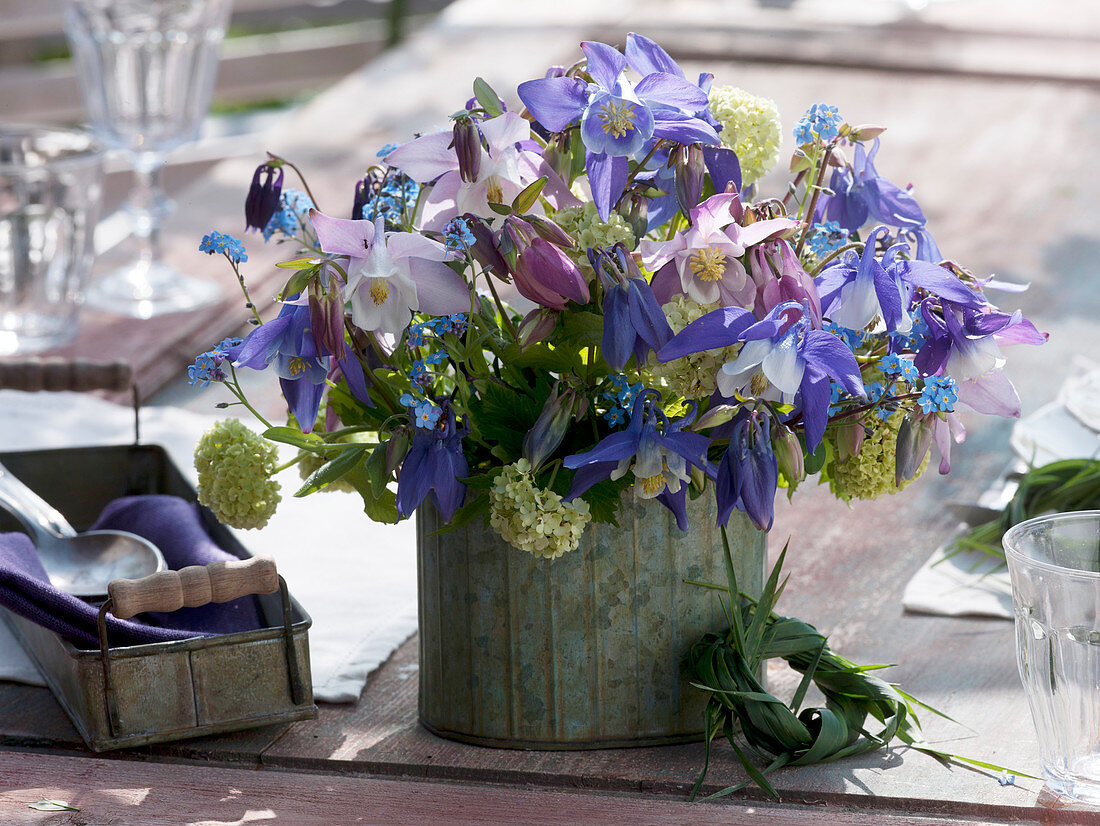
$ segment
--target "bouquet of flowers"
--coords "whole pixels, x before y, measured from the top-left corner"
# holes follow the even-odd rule
[[[1041,344],[1046,337],[1018,312],[1002,312],[989,301],[989,292],[1014,288],[973,274],[941,254],[914,195],[876,172],[881,127],[850,125],[831,105],[815,104],[796,122],[790,183],[773,198],[758,187],[779,160],[781,125],[773,102],[702,76],[693,81],[656,42],[631,33],[622,51],[598,42],[582,43],[583,60],[519,85],[517,111],[478,78],[472,98],[451,116],[454,128],[381,149],[378,163],[348,190],[348,217],[320,210],[309,192],[282,188],[291,163],[274,155],[257,169],[246,203],[247,226],[293,247],[277,318],[264,322],[254,308],[239,267],[247,258],[239,240],[213,232],[200,249],[227,257],[242,284],[255,326],[243,340],[227,339],[190,367],[192,383],[222,382],[246,406],[235,371],[274,369],[291,413],[289,425],[265,423],[263,438],[296,446],[305,482],[298,494],[340,488],[359,492],[369,518],[391,522],[411,516],[428,498],[452,528],[484,517],[515,548],[551,559],[576,548],[589,521],[614,522],[624,496],[658,500],[687,531],[686,497],[713,496],[723,525],[736,508],[767,531],[779,487],[790,493],[812,474],[845,499],[895,493],[924,470],[934,441],[942,474],[949,470],[951,443],[963,439],[958,407],[1003,416],[1019,415],[1019,399],[1002,369],[1004,344]],[[263,525],[278,500],[272,446],[236,422],[207,433],[197,452],[201,497],[224,521],[241,526]]]

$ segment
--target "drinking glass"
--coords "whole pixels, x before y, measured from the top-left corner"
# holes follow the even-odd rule
[[[125,150],[132,157],[135,181],[127,207],[134,221],[133,243],[137,248],[130,264],[91,283],[87,295],[88,303],[109,311],[144,318],[164,313],[195,309],[219,299],[222,290],[215,284],[185,276],[161,260],[160,230],[173,205],[164,193],[161,180],[166,154],[196,137],[210,103],[221,46],[232,0],[66,0],[66,27],[91,129],[106,147]]]
[[[1012,581],[1019,669],[1038,736],[1041,769],[1048,786],[1062,795],[1093,804],[1100,803],[1100,510],[1042,516],[1019,524],[1006,532],[1003,541]]]
[[[45,350],[71,341],[77,331],[80,294],[92,265],[94,233],[102,191],[102,153],[87,133],[71,130],[8,126],[0,128],[0,356]]]

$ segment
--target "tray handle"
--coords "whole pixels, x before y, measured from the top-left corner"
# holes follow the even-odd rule
[[[137,580],[117,579],[109,583],[108,590],[111,602],[111,613],[119,619],[127,619],[147,611],[170,612],[183,607],[199,607],[212,602],[221,603],[252,594],[268,594],[279,590],[280,584],[275,562],[271,557],[259,556],[244,560],[219,561],[203,566],[191,566],[176,570],[161,571]]]

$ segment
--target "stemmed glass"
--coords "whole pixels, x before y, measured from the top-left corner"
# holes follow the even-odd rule
[[[163,191],[162,176],[167,153],[196,137],[210,103],[222,41],[231,7],[231,0],[66,0],[66,27],[91,129],[105,146],[127,152],[132,160],[136,179],[126,208],[132,217],[134,253],[129,264],[94,281],[86,292],[87,304],[117,313],[143,318],[200,307],[220,299],[221,289],[214,283],[187,277],[161,260],[160,228],[174,206]]]

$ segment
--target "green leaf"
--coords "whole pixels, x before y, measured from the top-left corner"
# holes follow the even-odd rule
[[[290,296],[300,294],[305,288],[314,274],[313,268],[307,269],[297,270],[286,283],[278,295],[278,300],[283,300]]]
[[[571,349],[580,350],[584,348],[602,343],[604,327],[604,320],[603,315],[588,311],[565,313],[562,325],[562,340],[563,348],[567,343]]]
[[[40,811],[81,811],[80,808],[69,805],[67,802],[59,800],[47,800],[45,799],[28,805],[28,808]]]
[[[492,88],[481,76],[474,79],[473,89],[477,102],[481,105],[492,118],[503,114],[504,110],[499,97]]]
[[[467,496],[467,501],[455,513],[450,522],[430,535],[437,535],[443,534],[465,526],[480,517],[488,513],[490,505],[490,498],[486,490],[477,490],[473,496]]]
[[[521,391],[510,386],[495,382],[489,382],[480,398],[470,400],[470,409],[483,442],[494,446],[492,453],[504,463],[515,461],[521,456],[523,436],[535,424],[549,393],[549,387],[545,387],[545,392]]]
[[[386,468],[386,452],[389,444],[388,440],[379,444],[372,452],[365,465],[365,469],[372,485],[372,489],[377,490],[383,489],[389,481],[389,475]]]
[[[542,176],[523,189],[514,199],[511,206],[513,211],[517,213],[523,213],[528,212],[537,201],[542,191],[548,180],[548,176]]]
[[[288,444],[306,450],[319,453],[325,444],[323,439],[314,433],[306,434],[294,428],[283,426],[277,426],[266,429],[261,435],[271,441]]]
[[[824,465],[828,456],[828,442],[822,441],[817,447],[813,453],[806,456],[804,464],[807,476],[810,476],[820,471]]]
[[[311,269],[320,264],[321,259],[310,257],[303,257],[298,259],[277,263],[275,266],[282,269],[305,270]]]
[[[401,518],[396,505],[396,495],[386,487],[377,493],[371,483],[364,464],[359,464],[351,469],[345,476],[345,480],[354,486],[360,494],[364,503],[364,513],[373,521],[382,523],[393,524],[399,522]]]
[[[303,497],[316,492],[326,485],[343,477],[353,468],[358,465],[367,452],[368,448],[364,446],[354,446],[346,449],[311,474],[300,489],[294,493],[294,497]]]
[[[507,216],[512,214],[514,210],[509,206],[504,204],[493,202],[488,202],[488,205],[491,210],[498,214]]]

